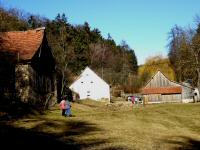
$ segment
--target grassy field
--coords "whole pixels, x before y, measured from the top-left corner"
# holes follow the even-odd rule
[[[14,141],[15,146],[22,146],[26,145],[33,148],[34,146],[36,149],[39,144],[44,146],[39,147],[50,148],[53,146],[63,148],[67,147],[69,149],[102,149],[106,150],[113,149],[111,150],[126,149],[137,149],[141,150],[146,149],[200,149],[200,103],[182,104],[161,104],[141,106],[134,106],[132,110],[129,103],[123,103],[107,104],[99,102],[87,101],[76,103],[72,103],[72,110],[74,117],[62,117],[61,112],[57,106],[48,111],[44,114],[30,115],[21,119],[1,122],[1,138],[4,137],[2,143],[6,143],[8,139]]]

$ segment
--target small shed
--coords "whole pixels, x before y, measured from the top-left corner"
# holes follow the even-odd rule
[[[45,32],[45,28],[43,27],[32,30],[24,31],[19,31],[1,32],[0,35],[0,95],[1,99],[8,99],[12,98],[16,99],[17,98],[24,102],[27,102],[33,104],[42,104],[46,103],[46,99],[52,98],[52,101],[56,99],[55,66],[55,61],[48,43]]]
[[[187,84],[181,84],[174,81],[169,80],[161,71],[157,71],[157,72],[146,85],[142,90],[142,95],[143,95],[145,100],[149,103],[157,103],[176,102],[182,102],[184,103],[193,102],[194,92],[194,88]]]
[[[88,67],[86,67],[82,72],[78,78],[73,82],[69,88],[73,91],[79,94],[79,98],[82,99],[87,99],[87,98],[95,100],[106,100],[110,101],[110,86],[101,78],[93,71]]]

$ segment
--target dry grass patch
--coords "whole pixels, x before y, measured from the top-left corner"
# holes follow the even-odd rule
[[[110,104],[87,100],[85,101],[81,101],[72,104],[72,110],[74,117],[66,118],[61,116],[61,112],[57,106],[48,111],[43,115],[33,116],[12,122],[16,128],[22,128],[50,135],[55,137],[55,139],[59,140],[68,145],[71,144],[78,146],[78,149],[171,149],[197,149],[200,145],[200,103],[192,104],[162,104],[141,106],[143,105],[134,106],[132,111],[131,103],[118,103]]]

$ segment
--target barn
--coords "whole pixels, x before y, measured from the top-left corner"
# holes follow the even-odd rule
[[[93,71],[88,67],[86,67],[82,72],[78,78],[73,82],[69,88],[73,91],[79,94],[79,98],[82,99],[86,99],[88,98],[94,100],[106,100],[110,101],[110,86],[102,79]]]
[[[40,104],[42,105],[47,102],[47,98],[53,102],[56,98],[55,67],[55,61],[48,43],[45,32],[45,28],[41,27],[43,28],[38,28],[33,30],[21,31],[0,32],[0,101],[7,101],[11,99],[18,99],[26,103],[30,103],[35,105]]]
[[[161,71],[157,71],[157,72],[146,85],[142,90],[142,94],[147,103],[157,103],[176,102],[182,102],[184,103],[193,102],[194,90],[195,89],[188,84],[184,83],[181,84],[174,81],[169,80]]]

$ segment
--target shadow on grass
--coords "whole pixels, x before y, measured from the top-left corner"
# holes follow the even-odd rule
[[[180,136],[176,137],[172,137],[171,140],[163,140],[164,142],[170,144],[175,145],[177,146],[171,149],[175,150],[199,150],[200,148],[200,140],[197,140],[189,137],[183,136]]]
[[[43,117],[44,111],[40,111],[38,108],[22,103],[15,103],[8,105],[0,105],[0,139],[1,147],[5,147],[5,149],[9,149],[13,148],[18,149],[50,149],[55,147],[57,149],[71,149],[75,150],[84,149],[88,149],[92,148],[94,149],[99,148],[105,150],[124,150],[128,148],[117,146],[113,143],[110,145],[111,139],[99,138],[95,137],[96,133],[98,134],[102,134],[104,133],[103,129],[99,128],[98,125],[85,121],[78,121],[71,119],[67,120],[63,120],[55,119],[54,120]],[[27,129],[20,127],[15,126],[13,122],[17,120],[24,118],[22,122],[23,123],[31,126],[31,128]],[[33,119],[25,117],[30,114],[36,114],[36,117]],[[30,125],[35,124],[32,126]]]
[[[7,149],[15,148],[16,149],[34,149],[38,148],[43,149],[50,149],[55,147],[57,149],[61,148],[64,149],[72,149],[74,150],[92,148],[104,146],[101,149],[109,150],[108,149],[114,150],[118,150],[118,149],[122,150],[126,148],[120,147],[105,147],[105,143],[109,143],[109,139],[102,139],[94,138],[85,140],[81,140],[79,137],[93,134],[95,132],[102,131],[102,129],[98,128],[97,125],[82,121],[76,121],[70,120],[61,125],[59,121],[52,121],[47,119],[47,120],[43,119],[44,122],[37,125],[30,129],[19,128],[15,127],[10,123],[8,121],[0,122],[0,135],[1,147],[5,147]],[[43,129],[48,128],[54,128],[59,130],[62,126],[63,131],[61,132],[44,132]]]
[[[14,128],[13,126],[7,125],[0,125],[0,133],[1,147],[5,147],[7,149],[15,148],[20,149],[25,149],[44,148],[51,148],[55,147],[60,148],[67,148],[78,149],[78,146],[76,145],[71,144],[62,142],[54,138],[55,137],[49,134],[46,134],[34,131],[22,129],[23,128]]]
[[[40,114],[44,114],[44,110],[43,108],[34,106],[27,103],[25,103],[18,101],[13,101],[15,102],[5,103],[0,103],[0,121],[5,120],[9,120],[22,118],[31,114],[35,114],[33,115]]]

